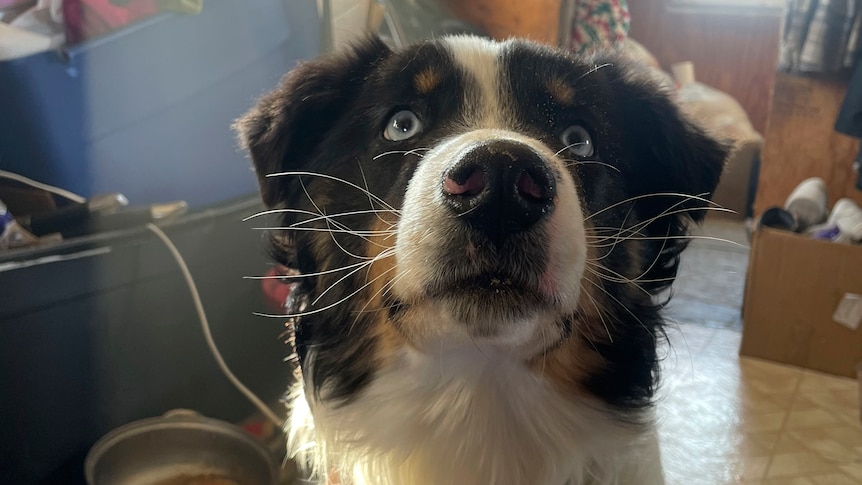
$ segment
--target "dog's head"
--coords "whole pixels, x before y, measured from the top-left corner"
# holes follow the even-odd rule
[[[537,368],[562,389],[595,396],[614,406],[641,406],[650,398],[654,381],[655,341],[661,322],[654,297],[674,279],[688,224],[701,218],[719,178],[727,150],[686,120],[668,97],[647,76],[620,59],[579,59],[563,52],[520,41],[497,43],[467,36],[431,41],[395,52],[373,39],[344,52],[301,65],[236,124],[242,141],[252,155],[265,203],[279,211],[281,229],[272,232],[276,259],[308,276],[301,283],[309,299],[296,339],[308,382],[318,398],[342,402],[351,399],[403,349],[427,354],[464,346],[494,348]]]

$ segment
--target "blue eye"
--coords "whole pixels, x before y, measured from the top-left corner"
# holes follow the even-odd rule
[[[420,132],[422,128],[422,123],[412,111],[407,110],[403,110],[394,114],[390,119],[384,132],[384,137],[389,140],[394,141],[400,141],[408,139],[414,136]]]
[[[578,157],[584,158],[591,157],[594,153],[594,146],[589,132],[583,127],[579,125],[572,125],[563,132],[560,137],[561,141],[571,153]]]

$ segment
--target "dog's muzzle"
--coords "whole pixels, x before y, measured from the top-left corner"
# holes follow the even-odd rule
[[[556,193],[556,181],[552,170],[539,154],[524,144],[514,141],[502,140],[490,142],[471,148],[445,171],[441,188],[446,205],[459,219],[476,231],[484,235],[498,247],[509,235],[529,230],[553,212]]]

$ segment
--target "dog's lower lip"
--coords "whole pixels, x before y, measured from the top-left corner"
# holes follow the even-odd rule
[[[441,282],[432,286],[427,289],[427,296],[434,298],[437,297],[450,296],[454,293],[468,296],[471,292],[494,293],[520,291],[532,293],[538,293],[538,288],[511,275],[499,273],[484,273],[477,275],[446,282]]]

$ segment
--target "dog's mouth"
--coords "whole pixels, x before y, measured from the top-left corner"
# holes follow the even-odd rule
[[[488,271],[474,275],[449,281],[440,281],[428,286],[426,295],[431,299],[456,297],[465,299],[476,298],[489,298],[497,296],[504,297],[511,297],[526,294],[534,294],[536,300],[545,300],[544,296],[539,293],[537,284],[529,282],[527,278],[515,276],[508,272]]]
[[[439,302],[458,320],[467,324],[497,321],[497,322],[517,320],[528,318],[542,310],[551,308],[554,304],[553,299],[539,290],[538,276],[518,275],[510,272],[496,270],[482,272],[449,280],[440,280],[426,286],[425,300]]]
[[[433,307],[466,326],[502,324],[531,318],[541,313],[546,315],[563,312],[557,276],[551,268],[551,249],[546,225],[540,225],[529,231],[513,232],[496,244],[471,228],[457,225],[447,231],[447,239],[441,244],[430,246],[426,257],[415,259],[416,272],[425,275],[422,282],[414,286],[398,287],[399,282],[395,283],[395,296],[408,306]],[[405,253],[411,257],[416,251]]]

